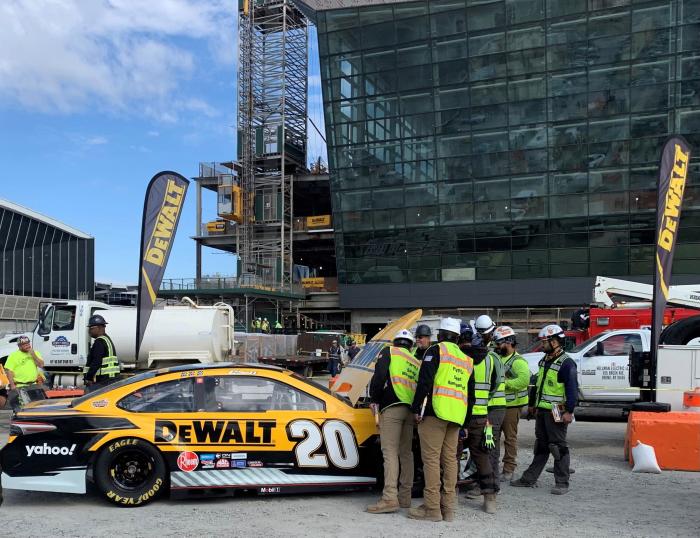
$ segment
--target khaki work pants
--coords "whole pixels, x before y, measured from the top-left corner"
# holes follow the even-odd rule
[[[418,426],[418,430],[425,478],[424,503],[428,511],[436,511],[449,512],[454,511],[456,502],[456,488],[458,469],[456,454],[458,441],[459,425],[428,415]]]
[[[412,444],[414,424],[414,417],[408,405],[394,405],[382,411],[379,418],[380,440],[384,463],[384,484],[382,499],[389,501],[397,501],[399,497],[410,502],[414,475],[414,466],[412,448]]]
[[[513,473],[517,465],[517,442],[518,428],[522,407],[508,407],[501,428],[504,438],[503,473],[508,472]]]

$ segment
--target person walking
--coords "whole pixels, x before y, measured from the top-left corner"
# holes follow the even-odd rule
[[[408,511],[408,518],[431,521],[452,521],[454,517],[458,464],[456,456],[459,432],[465,421],[468,409],[468,390],[473,368],[472,359],[461,352],[456,343],[460,332],[460,319],[446,318],[441,321],[438,333],[438,343],[428,348],[421,363],[412,409],[418,429],[425,481],[424,504]]]
[[[534,457],[531,464],[518,480],[511,481],[511,485],[518,487],[534,487],[551,454],[554,459],[555,486],[550,493],[558,495],[566,494],[569,489],[570,465],[570,452],[566,438],[568,426],[573,420],[573,414],[577,403],[578,387],[576,363],[564,352],[565,333],[559,325],[547,325],[539,332],[539,337],[542,341],[545,355],[540,361],[536,384],[530,391],[528,412],[536,414]]]
[[[87,362],[84,368],[84,381],[86,393],[95,391],[116,381],[119,379],[121,368],[114,345],[110,337],[106,333],[106,327],[107,323],[103,316],[97,314],[90,317],[88,321],[89,333],[90,337],[94,339],[88,355]]]
[[[357,354],[359,353],[360,349],[357,345],[354,339],[350,339],[348,342],[348,347],[346,352],[348,356],[348,363],[352,362]]]
[[[425,353],[430,346],[431,342],[432,333],[431,328],[425,324],[421,324],[416,327],[415,334],[416,343],[414,356],[420,360],[423,360]]]
[[[384,462],[384,485],[381,498],[378,502],[367,507],[367,512],[377,514],[394,512],[402,508],[410,508],[414,473],[414,463],[412,449],[414,418],[410,407],[414,398],[420,363],[410,352],[415,340],[409,330],[402,330],[395,336],[392,346],[384,348],[379,355],[370,384],[370,397],[372,410],[378,416],[381,448]]]
[[[505,389],[506,409],[501,429],[504,439],[504,446],[503,469],[501,475],[501,481],[510,481],[517,466],[517,442],[518,426],[522,408],[528,404],[528,388],[530,377],[529,366],[525,360],[516,350],[517,341],[515,331],[510,326],[502,326],[495,329],[493,338],[497,352],[503,364],[505,376]],[[500,449],[495,463],[499,465]],[[496,442],[497,450],[500,444]]]

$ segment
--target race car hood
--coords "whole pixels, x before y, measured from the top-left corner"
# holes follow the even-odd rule
[[[389,324],[369,341],[364,346],[349,365],[339,374],[331,387],[332,391],[349,399],[352,405],[356,406],[360,398],[365,395],[373,374],[376,361],[382,349],[391,343],[397,333],[404,329],[411,329],[422,316],[422,310],[418,309],[410,312]]]

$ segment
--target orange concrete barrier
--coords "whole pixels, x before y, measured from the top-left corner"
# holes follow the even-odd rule
[[[50,399],[57,398],[73,398],[82,396],[84,394],[84,390],[80,389],[58,389],[54,390],[46,390],[46,397]]]
[[[638,441],[653,446],[659,466],[665,470],[700,471],[700,413],[688,412],[676,412],[660,413],[632,411],[629,416],[625,446],[625,455],[631,466],[633,462],[631,447],[635,446]]]
[[[683,407],[688,410],[696,412],[700,411],[700,388],[695,388],[695,391],[688,391],[684,392],[683,401]]]

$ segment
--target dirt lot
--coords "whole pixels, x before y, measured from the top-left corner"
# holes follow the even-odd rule
[[[371,536],[464,536],[468,534],[497,537],[556,536],[698,536],[698,499],[700,495],[700,474],[667,471],[659,475],[633,474],[622,458],[625,423],[610,417],[589,416],[587,421],[581,412],[578,422],[570,429],[572,465],[577,471],[572,478],[572,488],[568,496],[556,497],[548,493],[554,477],[544,472],[538,489],[516,489],[506,485],[499,497],[499,514],[489,516],[480,511],[479,501],[470,501],[461,496],[454,523],[431,523],[408,520],[404,513],[376,516],[367,515],[363,508],[377,497],[371,492],[309,496],[246,497],[190,501],[161,500],[142,508],[119,508],[108,505],[94,495],[83,496],[35,492],[5,491],[5,501],[0,510],[2,529],[16,536],[35,536],[49,533],[55,536],[148,536],[152,535],[191,536],[197,533],[213,536],[261,536],[270,537],[340,535],[352,537]],[[520,471],[529,463],[534,437],[534,422],[523,422],[521,430]],[[0,411],[0,445],[6,441],[9,412]]]

